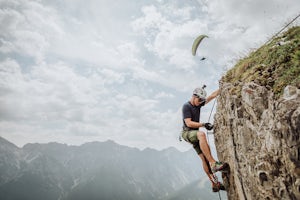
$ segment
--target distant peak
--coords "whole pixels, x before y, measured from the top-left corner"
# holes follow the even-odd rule
[[[19,149],[17,146],[4,138],[0,136],[0,147],[5,146],[9,146],[10,147]]]

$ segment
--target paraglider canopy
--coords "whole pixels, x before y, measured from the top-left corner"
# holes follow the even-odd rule
[[[194,41],[192,47],[192,55],[195,56],[199,45],[204,38],[209,36],[205,35],[199,35]]]

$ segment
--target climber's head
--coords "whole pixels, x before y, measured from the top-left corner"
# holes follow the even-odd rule
[[[205,90],[203,89],[207,86],[204,85],[202,88],[198,87],[194,89],[193,94],[194,97],[198,99],[199,104],[205,101],[206,99],[207,94]]]

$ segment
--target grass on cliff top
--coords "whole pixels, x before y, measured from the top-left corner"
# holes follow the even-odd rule
[[[274,92],[276,98],[278,98],[282,93],[285,86],[292,85],[300,89],[300,27],[298,26],[292,28],[276,37],[270,42],[264,45],[252,53],[247,57],[238,61],[238,62],[233,68],[228,71],[226,75],[222,77],[222,81],[233,83],[241,82],[245,83],[253,81],[258,84],[266,87]],[[232,93],[239,94],[242,89],[237,86]]]

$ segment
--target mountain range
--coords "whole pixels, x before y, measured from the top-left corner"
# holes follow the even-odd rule
[[[156,199],[166,199],[170,200],[183,199],[215,199],[217,195],[211,192],[210,184],[207,178],[203,173],[200,160],[192,150],[185,152],[181,152],[172,147],[161,151],[148,148],[141,150],[134,148],[120,145],[112,141],[86,143],[80,146],[71,146],[64,144],[55,143],[41,144],[27,144],[21,148],[0,137],[0,200],[41,200],[61,200],[102,199],[109,200],[126,199],[130,200],[141,199],[149,200]]]

